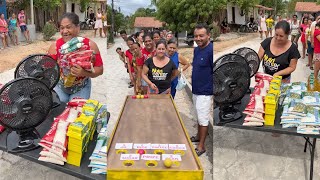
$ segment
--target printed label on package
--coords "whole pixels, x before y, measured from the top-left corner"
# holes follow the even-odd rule
[[[151,144],[151,149],[167,150],[168,150],[168,144]]]
[[[187,150],[186,147],[186,145],[184,144],[169,144],[169,150]]]
[[[169,158],[173,161],[181,161],[182,160],[180,155],[172,154],[162,154],[162,160],[166,160],[164,159]]]
[[[143,154],[141,157],[142,160],[153,160],[160,161],[161,159],[160,155],[156,154]]]
[[[116,149],[132,149],[133,145],[133,143],[116,143],[115,148]]]
[[[139,160],[140,156],[139,154],[122,154],[121,153],[120,160]]]
[[[148,144],[134,144],[133,147],[135,149],[150,149],[151,148],[151,144],[150,143]]]

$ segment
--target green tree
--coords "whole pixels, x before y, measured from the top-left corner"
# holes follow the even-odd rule
[[[275,14],[280,14],[284,13],[287,7],[285,2],[282,0],[261,0],[260,3],[261,5],[272,8],[275,10],[274,13]]]
[[[226,0],[180,0],[173,1],[171,0],[159,0],[155,2],[157,9],[157,18],[162,21],[167,23],[170,29],[176,32],[180,32],[184,30],[190,30],[194,28],[197,23],[203,23],[212,24],[213,20],[214,12],[226,6]]]
[[[34,0],[34,6],[38,8],[40,8],[47,11],[50,11],[57,7],[59,7],[62,3],[62,1],[60,0]]]
[[[124,15],[124,14],[121,13],[116,10],[114,10],[114,31],[117,32],[121,29],[125,27],[128,21],[126,19]],[[110,5],[107,5],[107,20],[108,24],[111,24],[112,23],[111,18],[112,13],[112,9]]]

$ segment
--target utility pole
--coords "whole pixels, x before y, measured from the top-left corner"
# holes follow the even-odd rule
[[[112,37],[114,37],[114,11],[115,13],[114,8],[114,0],[112,0],[112,14],[111,21],[112,19],[111,29]]]

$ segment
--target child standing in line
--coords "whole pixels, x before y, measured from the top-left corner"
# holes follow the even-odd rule
[[[318,77],[319,70],[320,68],[320,28],[319,30],[320,26],[320,22],[317,22],[316,27],[314,33],[314,75],[317,79]]]
[[[313,61],[312,63],[313,57],[314,49],[311,44],[311,25],[313,21],[311,20],[313,19],[308,19],[308,26],[305,31],[306,46],[308,55],[308,64],[306,66],[308,67],[309,66],[312,71],[313,69]]]

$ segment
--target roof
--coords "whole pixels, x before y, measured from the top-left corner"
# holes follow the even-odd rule
[[[318,4],[315,2],[297,2],[295,7],[295,11],[298,12],[319,12],[320,10],[320,5],[316,5]]]
[[[266,7],[261,5],[255,5],[255,7],[260,8],[264,10],[268,10],[269,11],[273,10],[273,8]]]
[[[163,22],[160,21],[155,19],[155,17],[137,17],[135,18],[134,27],[142,27],[147,28],[149,27],[158,28],[163,26]]]

